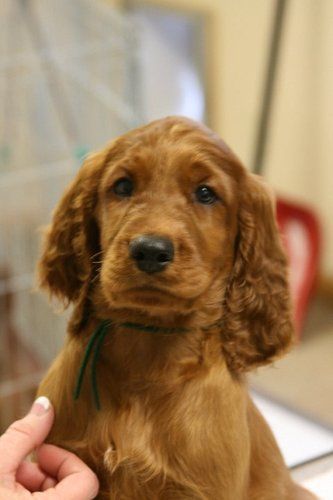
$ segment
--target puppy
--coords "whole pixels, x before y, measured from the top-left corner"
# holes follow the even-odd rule
[[[258,500],[290,500],[315,498],[293,483],[271,431],[249,397],[245,372],[276,359],[289,347],[293,333],[287,277],[287,266],[275,221],[271,198],[260,180],[247,172],[238,159],[219,137],[202,125],[181,117],[169,117],[129,132],[87,159],[58,205],[47,233],[39,267],[40,285],[73,308],[65,345],[40,386],[39,393],[50,397],[56,409],[56,420],[49,441],[74,452],[89,464],[99,476],[101,487],[99,498],[123,500],[181,500],[185,499]]]

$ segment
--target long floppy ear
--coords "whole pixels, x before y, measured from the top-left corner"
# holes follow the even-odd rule
[[[273,204],[267,190],[259,180],[253,175],[246,174],[241,189],[241,198],[238,217],[238,233],[235,250],[236,254],[231,279],[227,287],[225,298],[225,313],[222,331],[222,347],[228,364],[231,370],[237,372],[245,371],[257,366],[269,363],[284,351],[290,345],[293,333],[287,272],[287,261],[281,243],[275,219]]]
[[[38,265],[39,285],[43,288],[47,289],[50,295],[61,299],[66,306],[73,302],[80,306],[82,317],[84,304],[94,272],[93,257],[99,250],[99,242],[98,227],[94,217],[94,211],[97,200],[97,194],[100,176],[105,159],[105,153],[101,152],[90,156],[84,163],[74,180],[70,185],[57,206],[54,212],[52,221],[46,232],[41,258]],[[75,321],[79,324],[82,319],[77,317]]]

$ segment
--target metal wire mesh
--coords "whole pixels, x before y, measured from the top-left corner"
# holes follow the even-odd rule
[[[85,0],[2,0],[0,10],[0,225],[0,429],[19,414],[30,402],[32,394],[43,370],[54,357],[62,342],[65,329],[65,317],[53,315],[45,299],[32,291],[40,237],[37,229],[49,220],[51,211],[66,185],[80,164],[83,156],[89,151],[97,148],[113,137],[136,125],[140,120],[138,92],[139,78],[136,48],[137,44],[135,28],[131,21],[102,2]]]

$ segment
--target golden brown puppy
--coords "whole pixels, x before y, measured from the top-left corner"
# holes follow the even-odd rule
[[[270,198],[259,180],[247,172],[223,141],[207,128],[187,119],[171,116],[125,134],[102,151],[88,158],[58,205],[47,235],[39,269],[41,285],[63,300],[74,305],[65,346],[42,383],[39,392],[50,397],[56,409],[56,422],[49,440],[77,453],[97,472],[101,482],[100,498],[123,500],[178,500],[183,499],[264,500],[305,499],[314,497],[293,483],[270,430],[248,395],[245,373],[255,367],[270,362],[286,350],[292,337],[286,261],[279,239]],[[84,372],[84,355],[89,368]]]

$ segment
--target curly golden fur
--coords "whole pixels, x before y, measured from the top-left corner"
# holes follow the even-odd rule
[[[100,498],[123,500],[176,500],[185,499],[262,500],[305,499],[314,497],[292,482],[271,432],[249,397],[244,373],[252,368],[271,362],[289,347],[292,335],[286,261],[276,226],[272,200],[261,180],[247,172],[238,159],[219,137],[204,126],[184,118],[169,117],[129,132],[87,159],[58,205],[47,233],[39,267],[40,285],[67,304],[74,304],[66,344],[41,384],[39,392],[50,397],[56,409],[56,421],[49,440],[76,452],[97,472],[101,483]],[[97,371],[102,410],[97,411],[92,403],[89,381],[85,380],[80,399],[73,401],[74,386],[88,341],[98,324],[105,319],[112,319],[112,325],[104,343]],[[143,235],[157,235],[173,242],[174,259],[161,273],[147,273],[139,269],[129,251],[130,242]],[[134,190],[127,197],[115,192],[116,183],[123,178],[130,179]],[[216,194],[211,203],[202,203],[194,195],[203,184]],[[175,329],[171,333],[140,331],[123,322]]]

